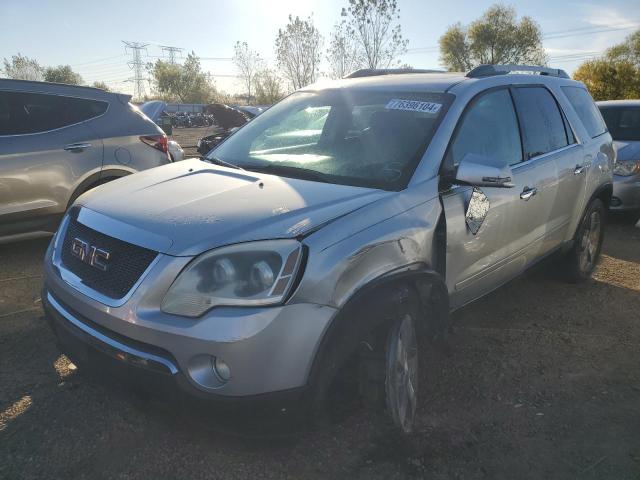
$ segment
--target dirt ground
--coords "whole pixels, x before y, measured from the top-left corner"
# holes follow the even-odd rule
[[[608,227],[603,258],[594,279],[583,285],[562,284],[551,265],[542,266],[454,315],[449,355],[429,367],[428,382],[422,381],[418,430],[407,439],[394,436],[357,408],[326,426],[280,438],[269,435],[247,438],[218,428],[210,418],[94,380],[85,378],[59,353],[40,308],[41,261],[47,241],[0,246],[0,479],[201,479],[208,478],[231,479],[324,479],[575,479],[640,480],[640,230],[620,218]]]
[[[192,128],[174,128],[173,133],[170,137],[170,139],[177,141],[183,149],[185,153],[185,158],[200,157],[200,155],[197,151],[197,141],[201,138],[212,134],[214,130],[212,127],[194,127]]]

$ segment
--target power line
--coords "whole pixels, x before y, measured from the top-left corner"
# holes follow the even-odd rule
[[[124,41],[125,47],[125,52],[131,51],[134,59],[127,64],[133,69],[134,75],[133,82],[134,80],[134,95],[137,99],[141,99],[144,97],[145,93],[143,73],[144,64],[141,57],[141,53],[144,49],[145,53],[148,45],[140,42]]]
[[[628,23],[615,24],[607,26],[595,26],[583,27],[572,29],[562,30],[550,32],[542,36],[542,40],[550,40],[558,38],[565,38],[575,36],[579,36],[625,30],[640,27],[640,22],[626,22]],[[435,53],[439,51],[439,46],[426,46],[422,47],[416,47],[408,48],[406,54]]]
[[[97,73],[87,73],[79,72],[84,78],[91,79],[101,79],[109,77],[113,77],[117,76],[122,77],[126,76],[128,78],[130,75],[130,71],[127,67],[126,70],[119,70]]]
[[[72,67],[76,67],[86,65],[97,63],[107,60],[109,60],[126,56],[126,54],[120,54],[114,56],[106,57],[89,61],[81,63],[71,65]]]
[[[215,61],[232,61],[234,57],[205,57],[197,56],[198,60]],[[158,58],[162,59],[167,57],[160,55],[148,55],[148,57],[153,58]]]
[[[79,70],[84,71],[97,71],[95,72],[109,70],[120,67],[127,68],[127,62],[121,62],[105,64],[98,64],[90,66],[80,67]]]
[[[640,24],[636,24],[632,26],[620,27],[596,28],[592,30],[572,33],[568,32],[563,34],[551,34],[543,36],[543,40],[553,40],[555,39],[572,37],[602,33],[612,32],[626,30],[634,28],[637,28]]]
[[[549,61],[553,63],[564,62],[572,62],[593,59],[598,57],[604,54],[607,50],[599,50],[597,51],[579,51],[574,53],[570,53],[558,55],[551,55],[548,57]]]

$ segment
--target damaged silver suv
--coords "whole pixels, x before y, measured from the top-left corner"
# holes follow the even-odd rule
[[[149,170],[101,186],[81,196],[65,217],[46,254],[43,304],[64,352],[81,368],[107,368],[160,379],[176,389],[211,399],[270,399],[320,407],[330,385],[347,363],[357,362],[360,393],[373,404],[379,404],[402,431],[411,432],[424,379],[418,363],[446,332],[448,313],[506,283],[543,258],[556,252],[570,281],[587,280],[599,258],[606,210],[611,199],[614,150],[603,119],[584,86],[560,70],[523,66],[481,66],[465,74],[362,71],[340,81],[310,86],[287,97],[235,133],[201,160],[194,159]]]

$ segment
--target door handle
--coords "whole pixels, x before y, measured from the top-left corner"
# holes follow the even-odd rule
[[[520,193],[520,198],[526,201],[530,200],[529,199],[537,194],[537,188],[531,188],[525,187],[525,188],[521,194]]]
[[[579,175],[583,173],[588,167],[590,165],[586,164],[581,164],[583,165],[576,165],[575,169],[574,170],[574,175]]]
[[[65,152],[66,151],[81,151],[85,149],[90,148],[92,145],[89,143],[72,143],[74,144],[69,144],[64,147]]]

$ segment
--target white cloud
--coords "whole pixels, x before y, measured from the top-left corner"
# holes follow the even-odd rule
[[[593,26],[611,28],[616,28],[628,26],[637,26],[639,23],[629,19],[628,12],[624,12],[612,7],[601,5],[578,4],[576,5],[584,11],[583,20],[587,23]]]

